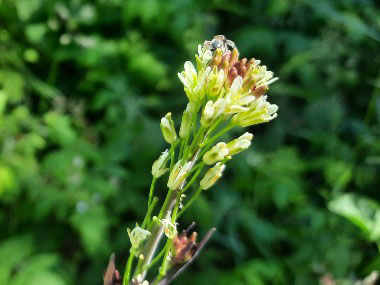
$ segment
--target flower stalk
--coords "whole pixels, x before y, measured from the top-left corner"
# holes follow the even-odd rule
[[[160,126],[164,140],[171,145],[169,150],[164,151],[152,165],[152,182],[149,190],[147,214],[141,226],[128,231],[132,244],[124,276],[123,285],[149,284],[145,277],[156,274],[155,282],[165,279],[171,280],[179,272],[175,272],[175,260],[192,261],[191,249],[195,246],[195,239],[189,240],[184,236],[178,237],[177,230],[178,219],[206,190],[214,186],[221,177],[228,161],[234,156],[250,147],[253,135],[247,132],[235,139],[227,143],[218,140],[233,128],[240,128],[266,122],[276,118],[278,107],[268,102],[265,93],[269,89],[268,85],[277,80],[269,70],[256,59],[239,59],[239,54],[234,44],[223,36],[217,36],[211,41],[207,41],[198,47],[198,52],[195,57],[197,69],[189,60],[184,65],[184,71],[177,74],[184,86],[184,90],[189,101],[183,113],[178,135],[171,113],[167,113],[161,120]],[[151,218],[158,199],[154,197],[156,181],[163,178],[168,172],[166,196],[156,217]],[[151,271],[158,262],[162,262],[160,268],[148,275],[148,270]],[[164,237],[168,238],[163,248],[159,248],[160,240]],[[133,261],[137,256],[138,260],[132,277]],[[185,259],[177,255],[180,253],[186,255]]]

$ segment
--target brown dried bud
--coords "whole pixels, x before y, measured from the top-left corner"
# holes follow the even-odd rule
[[[186,262],[190,260],[192,257],[195,251],[196,247],[196,243],[197,233],[193,232],[190,237],[186,237],[186,233],[185,231],[180,235],[175,237],[173,240],[174,249],[173,264]]]
[[[231,53],[230,66],[233,66],[238,60],[239,54],[237,49],[235,49],[237,48],[233,49]]]
[[[247,70],[249,70],[252,65],[254,65],[255,60],[256,59],[252,58],[248,61],[247,66]]]
[[[228,73],[226,82],[228,86],[227,87],[229,88],[234,80],[238,75],[238,71],[237,71],[236,67],[232,67],[229,71]]]
[[[254,89],[255,88],[252,88],[252,92],[256,98],[258,98],[265,94],[265,93],[269,88],[268,86],[264,85],[259,87]]]

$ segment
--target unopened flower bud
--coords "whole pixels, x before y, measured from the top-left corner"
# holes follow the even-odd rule
[[[206,173],[203,179],[200,181],[200,185],[201,189],[206,190],[213,186],[220,177],[222,177],[222,173],[224,170],[226,166],[225,165],[218,162],[215,166],[209,169]]]
[[[188,103],[186,109],[183,114],[180,128],[179,135],[182,139],[186,138],[187,134],[189,133],[191,125],[191,112],[190,103]]]
[[[211,97],[215,97],[220,94],[219,93],[224,84],[225,74],[223,69],[217,70],[219,69],[215,66],[210,73],[208,77],[209,78],[208,83],[208,95]]]
[[[254,94],[256,98],[258,98],[264,95],[265,93],[269,88],[267,85],[262,85],[264,86],[261,86],[257,88],[253,91],[253,95]]]
[[[235,48],[234,48],[231,53],[230,64],[230,66],[234,66],[237,61],[238,61],[239,54],[237,49]]]
[[[227,144],[228,152],[229,155],[233,155],[238,153],[246,149],[251,145],[251,141],[253,137],[253,136],[251,133],[247,132],[238,138],[232,141]]]
[[[202,126],[207,127],[211,126],[214,121],[223,113],[226,107],[226,100],[225,98],[221,98],[214,102],[211,100],[207,102],[203,110],[202,115],[200,122],[201,122]]]
[[[208,49],[202,46],[203,45],[198,45],[198,54],[194,57],[196,57],[196,59],[198,70],[203,70],[213,57],[212,52]]]
[[[157,178],[161,176],[167,172],[169,168],[165,168],[167,160],[167,159],[169,156],[168,150],[166,150],[166,151],[162,153],[158,159],[153,163],[151,172],[153,176],[153,177]]]
[[[172,119],[171,113],[169,111],[161,120],[160,126],[162,131],[163,136],[166,142],[167,142],[170,144],[174,143],[176,141],[177,137],[175,129],[174,122]]]
[[[203,159],[204,163],[208,165],[211,165],[223,159],[229,154],[227,146],[224,142],[220,142],[211,149],[204,154]]]
[[[207,102],[203,110],[202,115],[200,122],[201,122],[202,126],[207,127],[209,127],[212,123],[212,122],[214,115],[213,101],[211,100]]]
[[[181,163],[181,161],[178,161],[174,166],[170,174],[167,185],[169,188],[173,190],[178,188],[182,183],[186,177],[187,174],[191,165],[191,162],[189,162],[182,166]]]

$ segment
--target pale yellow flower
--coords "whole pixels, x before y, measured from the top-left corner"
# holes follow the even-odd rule
[[[170,144],[174,143],[176,141],[177,137],[176,130],[175,131],[174,121],[172,120],[172,116],[170,112],[169,111],[161,120],[161,121],[160,125],[163,136],[166,142],[167,142]]]
[[[169,168],[165,168],[166,163],[169,155],[168,150],[165,150],[155,162],[153,163],[151,172],[153,176],[157,178],[161,176],[167,172]]]
[[[227,144],[228,152],[229,155],[234,155],[248,148],[251,144],[251,140],[253,139],[253,135],[251,133],[247,132],[240,136],[239,138],[235,139]]]
[[[204,154],[203,159],[204,163],[208,165],[211,165],[223,159],[229,154],[227,146],[224,142],[221,142],[217,144],[212,148]]]
[[[269,121],[277,117],[278,106],[274,104],[270,104],[270,103],[266,101],[267,96],[261,96],[253,101],[248,107],[248,110],[243,111],[233,116],[231,121],[236,125],[243,127],[258,124]]]
[[[167,185],[170,189],[174,190],[178,188],[182,183],[185,179],[191,165],[191,162],[187,162],[186,164],[182,165],[181,164],[181,160],[174,165],[174,166],[169,176],[168,182]]]
[[[205,106],[202,112],[202,116],[200,121],[202,125],[202,126],[207,127],[211,126],[211,125],[224,111],[226,107],[226,101],[223,97],[214,102],[211,100],[208,101]]]
[[[186,61],[184,65],[184,71],[178,74],[179,78],[184,85],[184,89],[187,96],[190,102],[199,102],[203,100],[205,93],[205,81],[211,70],[210,66],[203,70],[197,72],[193,65],[190,61]]]
[[[215,166],[209,169],[206,173],[204,177],[200,182],[200,185],[201,189],[206,190],[213,186],[216,182],[218,179],[222,177],[222,174],[226,166],[225,165],[218,162]]]

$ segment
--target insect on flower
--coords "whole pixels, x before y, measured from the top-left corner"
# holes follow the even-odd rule
[[[236,49],[235,43],[233,41],[226,39],[227,38],[223,35],[217,35],[210,41],[205,41],[204,44],[205,49],[209,49],[213,54],[218,48],[221,49],[223,54],[231,50]]]

